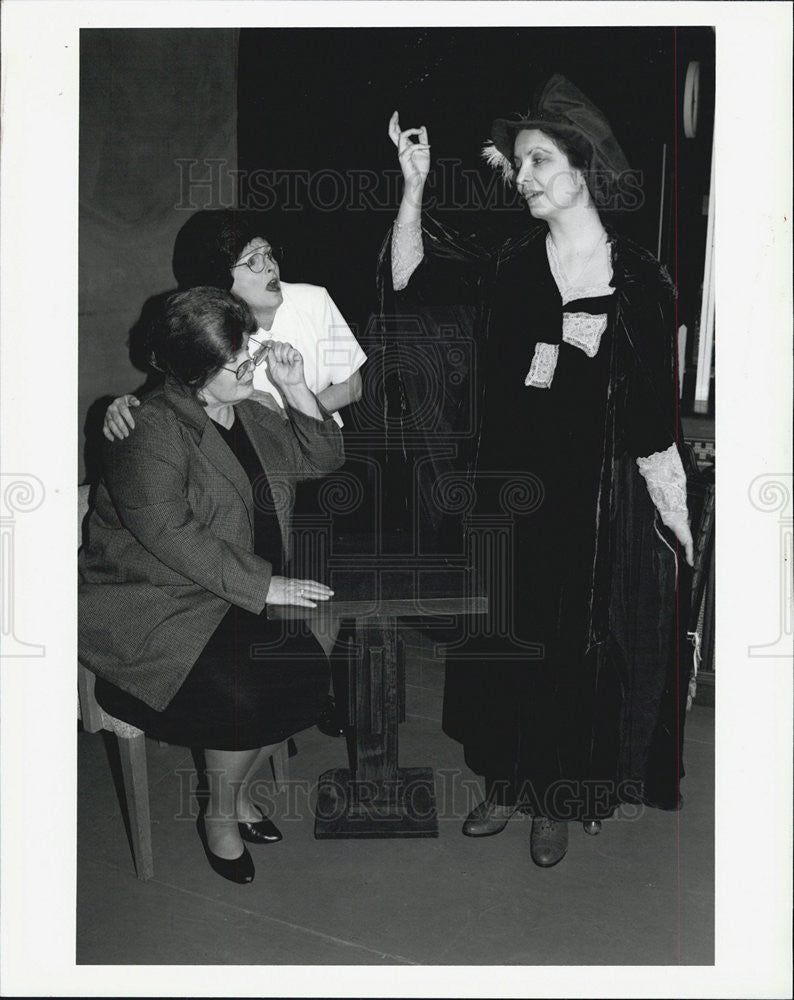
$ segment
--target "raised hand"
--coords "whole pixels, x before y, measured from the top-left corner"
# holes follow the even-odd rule
[[[267,368],[270,379],[278,388],[297,387],[305,383],[304,368],[302,354],[289,343],[274,341],[270,341],[267,359]]]
[[[406,185],[423,185],[429,172],[430,162],[430,148],[426,126],[408,129],[401,131],[399,121],[399,113],[395,111],[389,121],[388,132],[398,151],[398,157]],[[417,141],[413,141],[413,137],[417,137]]]

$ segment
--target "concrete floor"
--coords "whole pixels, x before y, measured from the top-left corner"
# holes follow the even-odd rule
[[[461,820],[476,798],[477,779],[465,768],[460,747],[444,736],[436,719],[413,712],[400,729],[400,764],[435,766],[441,830],[438,839],[339,841],[314,840],[311,791],[318,775],[329,767],[346,766],[345,744],[310,729],[297,738],[299,753],[289,761],[293,794],[279,793],[273,815],[285,837],[280,844],[250,847],[258,872],[250,886],[236,886],[221,879],[208,867],[195,829],[194,766],[189,750],[147,742],[156,877],[147,883],[137,881],[102,735],[78,734],[78,813],[77,964],[81,964],[608,965],[708,965],[714,962],[714,716],[713,709],[695,704],[687,720],[685,807],[679,814],[647,810],[638,818],[625,812],[605,823],[601,835],[592,839],[572,823],[568,856],[555,869],[539,870],[529,858],[529,819],[515,816],[501,835],[477,841],[460,835]]]

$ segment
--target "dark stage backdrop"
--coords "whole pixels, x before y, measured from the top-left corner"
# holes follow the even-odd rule
[[[463,228],[513,231],[527,224],[526,210],[478,158],[494,117],[527,110],[533,88],[555,70],[566,74],[606,112],[633,168],[642,172],[642,204],[611,220],[643,245],[656,250],[660,208],[662,144],[669,143],[663,258],[677,278],[680,292],[679,317],[693,331],[699,314],[706,218],[702,201],[708,189],[714,36],[709,28],[419,29],[84,29],[81,34],[80,256],[80,422],[100,415],[96,400],[136,388],[144,378],[129,362],[126,336],[147,298],[172,286],[171,255],[175,233],[193,209],[234,204],[233,171],[238,167],[240,204],[267,211],[267,235],[289,247],[283,277],[326,285],[366,346],[374,305],[375,258],[399,201],[399,171],[386,128],[391,111],[399,109],[403,126],[427,124],[436,165],[426,193],[436,215]],[[704,68],[704,124],[695,140],[677,136],[677,176],[672,176],[676,118],[680,122],[686,64],[695,57]],[[183,161],[196,159],[195,177],[224,177],[185,192]]]
[[[471,232],[488,228],[505,234],[523,229],[529,221],[527,209],[479,157],[494,118],[527,111],[534,89],[556,71],[568,76],[607,115],[633,169],[641,174],[640,198],[632,210],[612,214],[607,220],[655,254],[661,214],[665,222],[661,256],[679,285],[679,321],[694,331],[699,315],[706,226],[704,199],[709,187],[714,36],[710,28],[664,28],[334,29],[243,29],[240,34],[238,105],[238,153],[240,205],[264,212],[263,235],[289,248],[281,270],[285,280],[324,284],[368,350],[374,347],[375,259],[399,203],[400,172],[386,126],[393,110],[399,110],[402,127],[427,125],[434,163],[424,199],[442,221]],[[393,439],[388,451],[372,459],[382,465],[390,524],[411,519],[411,460]],[[685,75],[690,59],[700,59],[703,71],[702,124],[696,139],[685,139],[681,125]],[[348,440],[354,427],[366,427],[380,391],[377,365],[365,367],[365,400],[347,419]],[[399,394],[391,379],[384,392],[392,397],[392,413],[399,411]],[[667,170],[663,181],[662,152],[667,143]]]
[[[100,422],[109,398],[137,389],[146,375],[131,363],[127,343],[129,332],[148,297],[175,287],[170,262],[176,233],[192,211],[184,180],[193,159],[195,178],[209,175],[201,165],[210,159],[232,171],[236,165],[236,29],[82,29],[80,59],[79,403],[80,436],[79,481],[95,481],[99,473],[98,452]]]
[[[290,29],[242,30],[240,34],[238,146],[242,201],[252,208],[269,208],[269,222],[291,249],[282,271],[286,280],[304,280],[327,285],[345,315],[365,330],[373,302],[375,256],[399,202],[395,151],[386,133],[390,112],[400,110],[402,126],[428,126],[435,167],[427,193],[438,216],[455,225],[513,230],[527,224],[527,211],[478,158],[493,118],[527,110],[534,87],[556,71],[570,77],[608,117],[633,169],[642,172],[642,204],[609,220],[630,236],[656,253],[659,224],[663,144],[668,142],[668,192],[663,260],[678,274],[682,312],[697,318],[706,222],[702,201],[707,192],[711,145],[710,120],[695,139],[685,139],[679,128],[687,61],[701,59],[707,92],[713,67],[714,35],[709,28],[610,28]],[[679,122],[677,149],[678,234],[676,259],[671,193],[676,118]],[[711,118],[711,98],[704,95],[705,118]]]

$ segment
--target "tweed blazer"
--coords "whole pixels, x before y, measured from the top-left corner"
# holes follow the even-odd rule
[[[79,557],[79,659],[85,666],[158,710],[164,709],[178,690],[213,632],[232,604],[257,614],[263,610],[271,576],[271,564],[253,553],[254,498],[249,480],[196,398],[175,380],[169,379],[146,397],[135,414],[136,428],[126,439],[105,444],[103,475],[88,522],[87,541]],[[340,430],[328,413],[319,421],[288,407],[285,415],[248,400],[234,407],[262,464],[267,481],[256,485],[256,503],[273,503],[281,527],[285,561],[289,560],[289,542],[295,485],[299,479],[320,476],[339,467],[344,459]]]

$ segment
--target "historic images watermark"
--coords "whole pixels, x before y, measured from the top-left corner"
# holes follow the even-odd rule
[[[278,208],[286,212],[377,212],[394,214],[403,194],[403,176],[399,169],[376,170],[364,168],[336,169],[328,167],[317,170],[266,168],[240,171],[223,158],[186,158],[173,161],[178,174],[179,200],[174,208],[183,211],[209,210],[234,207],[242,211],[263,212]],[[500,173],[465,166],[459,158],[441,158],[435,162],[423,192],[423,207],[430,211],[516,211],[523,200],[510,180],[506,181]],[[588,173],[589,191],[600,210],[619,212],[639,211],[645,204],[643,171],[627,170],[618,175],[605,171]],[[553,178],[546,186],[546,196],[554,202],[556,186]]]
[[[748,490],[749,499],[753,507],[769,515],[777,515],[779,566],[779,636],[773,641],[748,647],[748,654],[753,657],[782,657],[791,658],[794,653],[794,631],[792,617],[794,606],[794,581],[792,577],[794,549],[794,494],[791,474],[782,473],[760,475],[753,479]]]
[[[613,818],[623,821],[639,820],[647,807],[642,800],[642,782],[629,779],[620,781],[559,779],[540,791],[526,781],[519,790],[517,812],[535,815],[552,815],[563,821],[573,821],[613,814]],[[247,784],[248,797],[267,815],[278,815],[280,823],[299,823],[316,815],[318,782],[310,780],[289,780],[278,786],[270,779],[260,777]],[[435,801],[433,812],[440,822],[461,822],[482,799],[481,780],[457,768],[437,768],[435,772]],[[205,783],[199,780],[193,768],[177,768],[177,804],[173,819],[194,822],[200,810],[200,797],[211,797],[214,784],[223,779],[221,773],[210,769],[204,771]],[[363,825],[369,817],[388,823],[389,781],[362,781],[355,783],[356,813]],[[407,781],[392,781],[393,792],[418,807],[412,815],[421,820],[421,805],[427,801],[425,783]],[[340,818],[347,813],[349,788],[338,782],[335,787],[334,807]],[[395,824],[401,821],[396,811],[393,817]],[[324,820],[332,820],[335,816],[324,815]],[[236,818],[231,812],[226,818]]]
[[[45,500],[45,488],[40,478],[28,473],[1,473],[0,478],[0,569],[2,576],[0,655],[6,658],[17,657],[43,657],[46,651],[44,646],[24,640],[17,634],[15,618],[15,551],[18,515],[29,513],[38,509]]]

